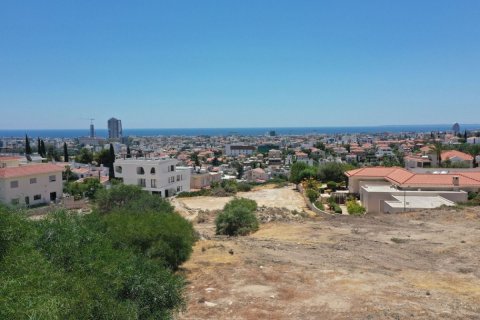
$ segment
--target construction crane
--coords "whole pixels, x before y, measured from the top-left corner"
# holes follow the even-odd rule
[[[82,120],[90,120],[90,138],[94,138],[95,137],[95,133],[93,121],[96,119],[92,118],[82,118]]]

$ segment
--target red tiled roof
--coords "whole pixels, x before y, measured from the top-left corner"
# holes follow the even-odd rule
[[[21,160],[22,158],[23,157],[13,156],[0,156],[0,162],[3,161],[17,160]]]
[[[347,171],[345,174],[349,177],[356,176],[361,177],[376,178],[374,177],[383,178],[399,186],[410,186],[433,185],[451,187],[453,187],[453,177],[459,177],[459,186],[480,186],[480,172],[469,172],[463,171],[455,172],[451,172],[447,174],[424,174],[414,173],[402,168],[396,167],[369,167]]]
[[[464,161],[472,161],[473,159],[474,158],[470,155],[459,151],[454,150],[450,150],[448,151],[444,151],[441,153],[441,157],[442,161],[453,158],[459,158],[463,160]]]
[[[7,178],[27,176],[35,175],[39,174],[52,173],[63,172],[62,168],[54,164],[49,163],[47,164],[35,164],[16,167],[9,167],[0,169],[0,178]]]

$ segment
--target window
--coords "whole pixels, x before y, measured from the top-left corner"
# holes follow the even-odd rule
[[[151,173],[152,175],[156,173],[156,171],[154,167],[152,167],[150,171],[150,175]]]
[[[181,186],[177,186],[177,192],[181,192],[182,191],[182,187]]]
[[[52,182],[56,181],[56,176],[55,175],[51,175],[50,177],[49,175],[49,181]]]
[[[34,184],[37,183],[37,178],[30,178],[30,184]]]
[[[151,179],[151,188],[156,188],[156,179]]]
[[[175,182],[175,176],[170,177],[168,179],[168,183],[171,183]]]
[[[177,181],[180,181],[181,179],[181,175],[177,175]]]
[[[35,195],[33,197],[34,200],[40,200],[41,199],[41,195],[39,194]]]
[[[11,204],[14,205],[18,205],[19,203],[19,198],[13,198],[15,199],[11,199]]]
[[[143,179],[138,179],[138,185],[141,187],[146,187],[146,179],[141,178]]]
[[[13,181],[10,182],[10,187],[13,188],[18,188],[19,185],[17,180]]]
[[[115,168],[115,172],[118,173],[122,173],[122,167],[120,166],[116,166]]]
[[[137,174],[139,174],[143,175],[145,172],[143,167],[137,167],[136,172],[137,170]]]
[[[171,172],[175,171],[175,167],[176,166],[173,165],[169,166],[169,170],[167,171]]]

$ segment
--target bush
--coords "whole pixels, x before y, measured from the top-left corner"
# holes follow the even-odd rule
[[[319,209],[320,210],[325,210],[324,204],[320,201],[315,201],[314,203],[315,207]]]
[[[307,189],[305,192],[307,198],[313,203],[317,200],[319,196],[319,192],[313,189]]]
[[[184,305],[184,280],[160,264],[133,250],[119,246],[104,232],[105,226],[104,218],[115,216],[94,214],[83,216],[70,215],[60,211],[50,214],[47,219],[40,221],[27,220],[17,213],[5,212],[0,207],[0,242],[2,254],[0,258],[0,319],[157,319],[172,318],[173,314]]]
[[[259,226],[258,220],[254,212],[257,208],[256,202],[252,200],[241,198],[236,198],[227,203],[224,208],[223,211],[218,214],[215,221],[216,225],[216,234],[228,235],[230,236],[247,235],[258,230]]]
[[[242,192],[246,192],[251,191],[252,187],[252,185],[248,183],[242,182],[240,183],[238,183],[237,187],[238,191]]]
[[[178,198],[184,198],[202,196],[208,196],[212,195],[212,191],[209,189],[200,189],[202,190],[187,192],[182,192],[177,195]]]
[[[350,200],[348,201],[347,202],[347,210],[350,215],[354,215],[359,216],[365,214],[366,210],[366,208],[362,206],[355,200]]]
[[[341,214],[343,212],[341,208],[338,204],[335,203],[333,206],[333,209],[334,213],[339,214]]]
[[[130,249],[149,258],[157,261],[166,267],[175,270],[184,262],[189,258],[192,251],[192,247],[196,239],[194,230],[192,224],[176,213],[164,212],[133,212],[129,210],[119,210],[104,216],[103,220],[106,225],[106,235],[111,239],[114,246],[119,248]]]
[[[327,188],[333,191],[335,191],[337,188],[337,183],[334,181],[328,181],[327,184]]]

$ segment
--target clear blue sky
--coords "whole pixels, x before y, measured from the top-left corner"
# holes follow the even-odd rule
[[[86,128],[92,116],[98,128],[106,127],[106,120],[112,116],[122,119],[125,128],[336,126],[397,124],[480,123],[480,0],[458,0],[370,1],[366,0],[298,1],[263,0],[220,1],[199,0],[185,1],[97,1],[34,1],[0,0],[0,128]]]

